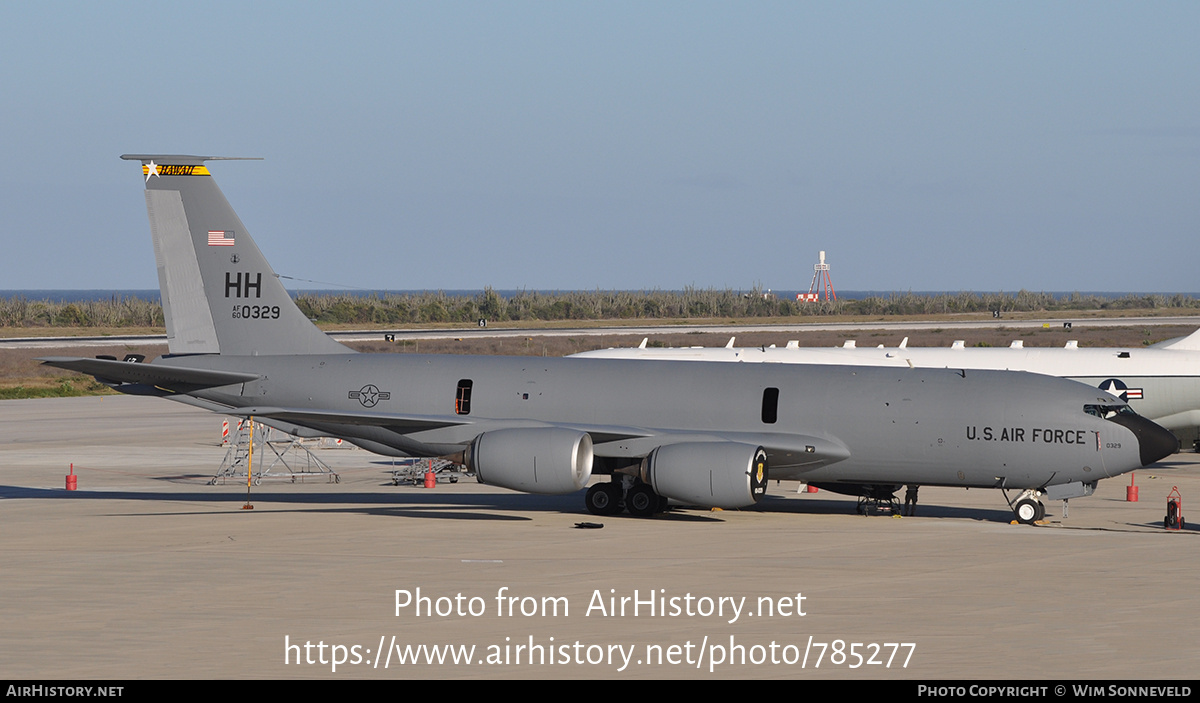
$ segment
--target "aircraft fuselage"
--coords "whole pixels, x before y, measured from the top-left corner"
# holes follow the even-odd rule
[[[656,435],[679,433],[761,443],[770,455],[771,478],[817,482],[892,483],[984,487],[1034,487],[1075,481],[1088,483],[1140,467],[1139,440],[1129,428],[1085,412],[1085,407],[1116,402],[1110,397],[1068,380],[999,372],[760,364],[707,364],[528,357],[493,357],[357,354],[253,357],[201,356],[170,357],[166,363],[261,374],[261,380],[195,393],[198,397],[233,408],[260,407],[268,420],[273,412],[300,426],[389,446],[402,454],[452,451],[493,426],[569,426],[581,428],[618,425]],[[280,413],[279,409],[332,411],[346,415],[393,415],[406,418],[455,416],[465,423],[416,431],[397,420],[404,431]],[[823,443],[820,453],[833,459],[809,464],[787,436]],[[593,438],[597,456],[620,455],[621,441],[607,442],[600,433]],[[469,387],[468,408],[459,407],[463,386]],[[771,436],[781,438],[773,449]]]
[[[801,364],[829,364],[899,368],[907,367],[1023,371],[1072,379],[1109,392],[1127,402],[1141,415],[1171,430],[1193,431],[1200,426],[1200,351],[1189,349],[1155,348],[952,348],[914,347],[752,348],[623,348],[581,352],[580,358],[611,358]]]

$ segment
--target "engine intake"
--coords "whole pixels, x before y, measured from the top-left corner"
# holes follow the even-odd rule
[[[517,428],[486,432],[475,438],[464,454],[464,464],[475,473],[480,482],[526,492],[542,494],[563,494],[578,491],[586,485],[591,475],[593,460],[592,442],[588,433],[562,428]]]
[[[765,494],[768,476],[766,451],[761,447],[731,442],[690,442],[660,446],[647,457],[642,477],[658,494],[687,504],[726,508],[739,508],[753,505]]]

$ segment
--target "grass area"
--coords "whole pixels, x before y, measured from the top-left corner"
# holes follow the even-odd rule
[[[99,337],[153,335],[166,335],[165,327],[155,327],[151,326],[141,327],[92,327],[70,326],[50,326],[8,327],[0,326],[0,339],[59,337]]]
[[[990,313],[950,313],[921,315],[830,315],[815,319],[799,319],[795,317],[626,319],[600,320],[551,320],[489,321],[487,329],[525,329],[534,330],[623,328],[653,326],[658,327],[687,326],[728,326],[744,323],[757,325],[820,324],[863,324],[873,322],[925,322],[993,319]],[[999,327],[1005,322],[1034,319],[1067,320],[1138,317],[1197,317],[1200,322],[1200,309],[1154,309],[1016,312],[1005,313],[1003,318],[996,322]],[[34,328],[0,327],[0,339],[50,337],[165,336],[165,327],[114,328],[110,327],[40,327]],[[414,330],[475,329],[475,323],[419,323],[400,325],[377,323],[343,323],[317,322],[317,326],[326,332]]]
[[[36,398],[73,397],[104,395],[117,395],[115,391],[91,378],[76,375],[69,377],[59,377],[51,379],[36,378],[22,379],[14,383],[7,380],[0,383],[0,400]]]
[[[934,294],[894,293],[857,300],[804,303],[762,292],[687,288],[681,291],[615,291],[521,292],[506,298],[489,288],[474,296],[431,292],[396,295],[299,295],[295,302],[304,314],[327,330],[473,326],[481,318],[493,327],[536,327],[700,324],[756,321],[767,325],[773,322],[860,321],[875,319],[958,319],[990,316],[996,311],[1015,320],[1024,315],[1059,317],[1089,317],[1095,315],[1200,315],[1200,300],[1181,294],[1126,295],[1118,298],[1077,294],[1061,297],[1035,292]],[[114,297],[110,299],[64,303],[13,298],[0,299],[0,336],[83,336],[161,334],[165,323],[160,305],[142,299]]]
[[[92,357],[103,354],[121,357],[127,353],[143,354],[149,361],[167,352],[166,344],[160,343],[30,349],[0,347],[0,399],[38,398],[49,397],[69,397],[111,394],[115,392],[89,377],[41,364],[37,359],[41,357],[57,356]]]

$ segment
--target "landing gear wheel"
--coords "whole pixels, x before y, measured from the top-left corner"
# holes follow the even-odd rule
[[[1017,502],[1014,508],[1014,513],[1018,521],[1024,524],[1033,524],[1044,516],[1045,508],[1040,502],[1029,498],[1025,498]]]
[[[586,508],[591,514],[604,516],[616,514],[620,508],[620,491],[618,485],[611,483],[597,483],[588,489],[585,499]]]
[[[658,496],[648,484],[640,483],[631,488],[626,495],[626,508],[631,515],[638,517],[648,517],[656,514],[659,502]]]

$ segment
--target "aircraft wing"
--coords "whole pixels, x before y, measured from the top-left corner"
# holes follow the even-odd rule
[[[244,417],[267,418],[295,423],[303,426],[320,425],[343,425],[377,427],[403,434],[473,424],[469,421],[441,416],[404,415],[383,413],[312,410],[297,408],[267,407],[247,407],[228,409],[227,414]]]
[[[143,385],[170,392],[185,393],[199,389],[223,386],[253,381],[259,378],[259,374],[204,369],[106,359],[67,357],[44,357],[36,359],[46,365],[67,369],[93,376],[99,381],[114,386],[124,384]]]
[[[802,468],[806,466],[831,464],[849,458],[851,452],[842,444],[834,440],[809,435],[785,433],[727,432],[668,432],[664,433],[647,430],[645,435],[613,440],[595,444],[594,451],[597,456],[620,458],[634,458],[646,456],[657,447],[673,444],[700,442],[728,442],[762,446],[767,452],[772,469]]]
[[[683,432],[653,428],[552,422],[532,420],[469,418],[462,416],[424,415],[261,406],[245,406],[220,411],[231,415],[263,418],[310,428],[355,426],[380,428],[401,435],[420,434],[420,441],[462,445],[483,432],[506,428],[559,427],[588,433],[592,438],[596,457],[635,459],[645,457],[658,447],[686,443],[734,443],[764,447],[772,467],[779,470],[800,469],[839,462],[851,456],[848,448],[835,440],[803,434],[712,431]],[[69,357],[45,357],[40,359],[44,364],[88,374],[123,391],[144,394],[188,393],[200,389],[250,382],[259,379],[259,374],[104,359]]]
[[[594,454],[599,457],[634,459],[644,457],[660,446],[684,443],[733,443],[762,446],[767,452],[773,468],[792,469],[833,463],[849,458],[851,452],[837,440],[809,435],[786,433],[664,431],[648,428],[551,422],[534,420],[493,419],[395,414],[364,411],[341,411],[272,407],[243,407],[225,411],[232,415],[273,419],[305,426],[324,425],[379,427],[401,434],[424,433],[422,441],[465,442],[484,432],[500,429],[559,427],[588,433],[592,437]],[[430,433],[431,430],[456,429],[452,434]]]
[[[307,426],[314,424],[377,427],[403,434],[467,426],[473,426],[465,432],[457,432],[453,438],[442,438],[446,441],[464,441],[482,432],[497,429],[543,427],[562,427],[589,433],[595,443],[606,443],[621,439],[651,437],[655,431],[641,428],[552,423],[538,420],[502,420],[454,416],[398,414],[363,411],[311,410],[302,408],[258,407],[247,406],[222,412],[237,416],[277,419]]]

